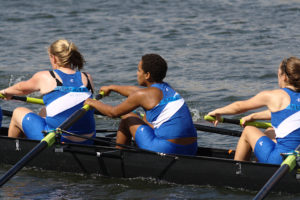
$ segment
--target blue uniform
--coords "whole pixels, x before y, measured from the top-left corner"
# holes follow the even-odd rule
[[[83,85],[81,76],[81,72],[78,71],[74,74],[66,74],[58,70],[54,70],[59,76],[62,80],[62,83],[57,86],[52,92],[48,93],[43,96],[44,103],[46,106],[46,111],[47,115],[45,119],[33,113],[29,113],[23,118],[22,126],[26,136],[31,139],[35,139],[40,140],[43,138],[42,129],[47,131],[55,129],[73,113],[81,108],[82,108],[84,101],[88,98],[92,96],[92,93]],[[77,134],[88,134],[92,133],[95,138],[95,129],[94,112],[90,109],[86,114],[79,119],[75,124],[70,127],[67,131]],[[62,137],[61,140],[63,142],[72,142]],[[89,144],[94,143],[88,139],[84,144]]]
[[[261,137],[256,143],[254,151],[256,156],[260,162],[279,164],[283,161],[282,157],[279,153],[286,153],[294,151],[300,143],[300,93],[295,92],[287,88],[282,89],[289,94],[291,101],[289,105],[285,109],[275,112],[271,113],[271,123],[275,130],[276,137],[277,143],[275,143],[266,136]]]
[[[150,127],[146,125],[141,125],[137,130],[135,137],[136,142],[139,147],[145,149],[149,150],[163,153],[180,154],[192,155],[196,154],[197,150],[197,142],[187,145],[181,145],[172,143],[167,140],[170,139],[182,138],[191,137],[197,137],[197,133],[192,120],[190,112],[182,97],[175,91],[166,83],[158,83],[151,86],[160,89],[163,93],[163,99],[153,109],[146,111],[146,115],[147,121],[151,123],[154,127],[154,130]]]

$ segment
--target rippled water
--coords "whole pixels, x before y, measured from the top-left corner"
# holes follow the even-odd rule
[[[28,1],[16,0],[10,1],[0,0],[0,88],[31,77],[35,71],[51,69],[46,49],[49,44],[60,37],[74,41],[87,60],[86,70],[92,74],[96,87],[109,84],[136,84],[136,68],[141,56],[146,53],[159,53],[168,61],[169,69],[166,80],[183,95],[193,114],[195,121],[201,122],[200,117],[211,110],[237,100],[245,99],[254,95],[261,90],[277,88],[277,78],[276,73],[278,65],[285,56],[299,56],[300,38],[300,26],[299,21],[300,1],[278,0],[255,0],[251,1],[233,0],[184,0],[114,0],[106,1],[89,0],[85,1],[73,0],[34,0]],[[96,178],[92,179],[71,175],[67,176],[50,172],[36,173],[29,170],[21,173],[0,192],[1,198],[12,199],[20,198],[29,199],[85,199],[85,195],[89,199],[250,199],[254,194],[249,192],[205,187],[176,185],[165,183],[155,183],[150,180],[128,180]],[[204,146],[235,148],[236,138],[216,135],[212,137],[208,134],[199,132],[199,145]],[[18,106],[27,106],[37,111],[41,107],[18,102],[8,102],[0,101],[0,107],[11,110]],[[119,121],[100,117],[96,119],[98,128],[106,128],[117,127]],[[107,103],[116,104],[122,100],[121,96],[113,94],[103,100]],[[8,125],[9,119],[5,117],[4,125]],[[233,126],[223,126],[231,128],[240,129]],[[280,194],[273,197],[280,199]],[[286,198],[297,199],[292,196]]]

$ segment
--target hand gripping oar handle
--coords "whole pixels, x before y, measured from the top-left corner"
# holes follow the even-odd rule
[[[282,163],[279,169],[278,169],[261,189],[254,198],[254,200],[260,200],[264,199],[271,190],[286,174],[294,169],[296,165],[296,160],[298,155],[299,157],[300,146],[300,144],[296,149],[294,154],[288,156]]]
[[[30,161],[41,152],[49,146],[53,145],[55,141],[55,132],[50,132],[46,137],[42,139],[40,143],[37,145],[28,153],[11,168],[0,178],[0,187],[2,186],[12,177],[20,170]],[[90,105],[84,105],[82,108],[75,112],[61,124],[58,128],[65,130],[69,128],[81,117],[90,109]],[[96,97],[100,98],[98,99],[102,98],[102,95]]]
[[[265,129],[271,127],[272,127],[271,123],[265,122],[246,122],[245,125],[254,126],[258,128],[262,128]],[[242,125],[242,121],[238,119],[231,119],[225,118],[221,118],[221,122],[225,123],[229,123],[233,124]],[[215,121],[216,119],[215,117],[207,115],[205,115],[204,118],[205,120],[210,121]]]

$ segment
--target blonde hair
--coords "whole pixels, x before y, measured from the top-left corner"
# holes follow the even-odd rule
[[[63,67],[64,66],[70,65],[71,70],[72,69],[76,69],[80,70],[82,69],[85,62],[84,58],[78,50],[75,44],[64,39],[61,39],[54,42],[50,45],[48,49],[49,53],[57,57],[58,59],[58,65]]]

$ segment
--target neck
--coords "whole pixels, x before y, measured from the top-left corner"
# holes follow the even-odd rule
[[[293,86],[288,85],[284,87],[290,89],[292,89],[290,90],[297,91],[297,89]]]
[[[65,73],[69,73],[68,74],[76,72],[75,71],[75,70],[68,67],[62,67],[58,66],[53,69],[57,69]]]
[[[164,83],[162,82],[148,82],[147,87],[150,87],[154,84]]]

